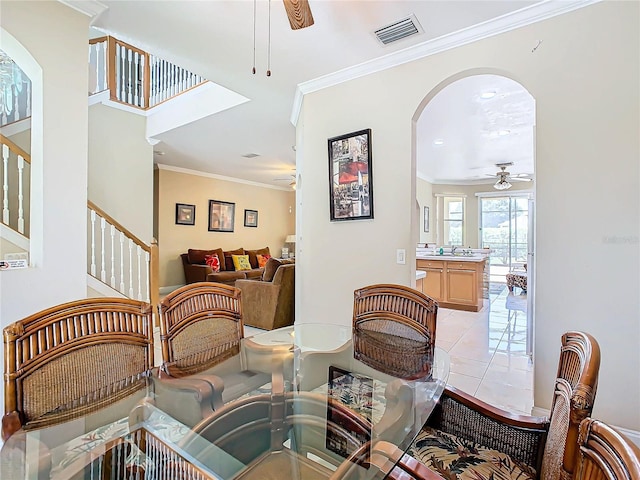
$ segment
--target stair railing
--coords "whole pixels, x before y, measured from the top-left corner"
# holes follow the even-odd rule
[[[159,296],[158,273],[158,248],[155,239],[149,246],[145,243],[92,202],[88,200],[88,273],[93,277],[129,298],[149,302],[153,305],[157,305]]]
[[[25,208],[25,193],[27,193],[27,203],[29,199],[28,193],[30,186],[30,155],[12,141],[0,134],[0,139],[2,160],[1,164],[2,180],[2,223],[25,237],[29,238],[29,225],[28,216],[29,208]]]
[[[110,100],[141,109],[146,110],[189,90],[207,81],[203,78],[179,66],[112,37],[107,36],[90,40],[89,45],[90,84],[88,93],[93,94],[108,90],[110,91]]]

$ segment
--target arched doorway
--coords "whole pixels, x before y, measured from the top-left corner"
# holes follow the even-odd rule
[[[522,84],[500,72],[474,70],[464,72],[447,79],[427,94],[414,115],[413,153],[416,167],[416,195],[421,210],[415,221],[420,223],[418,244],[479,249],[487,247],[491,249],[486,273],[484,309],[474,315],[443,309],[445,320],[439,315],[439,336],[452,357],[452,384],[490,403],[516,412],[529,413],[533,403],[533,286],[531,281],[535,268],[532,258],[534,245],[535,157],[535,100]],[[529,284],[514,285],[511,292],[506,283],[506,276],[511,272],[526,277]],[[508,384],[519,387],[511,392],[496,396],[493,392],[506,388]]]

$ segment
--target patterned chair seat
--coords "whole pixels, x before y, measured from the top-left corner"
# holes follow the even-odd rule
[[[525,293],[527,290],[527,273],[510,273],[506,275],[506,280],[507,286],[510,292],[514,292],[513,291],[514,286],[521,288]]]
[[[408,453],[412,456],[447,480],[531,480],[535,478],[536,472],[529,466],[512,458],[506,454],[429,427],[424,427],[414,442]]]

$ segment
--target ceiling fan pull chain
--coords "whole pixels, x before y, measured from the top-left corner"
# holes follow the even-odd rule
[[[271,51],[271,0],[269,0],[268,24],[268,60],[267,71],[266,73],[269,78],[271,75],[270,65]]]
[[[252,72],[255,76],[256,70],[256,10],[257,0],[254,0],[253,4],[253,65]]]

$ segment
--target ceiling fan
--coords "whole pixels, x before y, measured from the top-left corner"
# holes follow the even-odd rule
[[[273,181],[290,181],[289,186],[292,187],[295,191],[296,187],[296,176],[294,175],[290,175],[289,177],[281,178],[274,178]]]
[[[311,11],[308,0],[283,0],[288,19],[292,30],[296,30],[308,27],[314,24],[314,20]]]
[[[501,170],[494,175],[498,178],[493,187],[498,190],[505,190],[511,188],[512,184],[511,185],[510,181],[523,181],[528,182],[532,180],[527,174],[518,174],[514,176],[511,176],[510,172],[506,171],[506,167],[513,166],[513,162],[505,162],[496,164],[496,168],[497,166]]]

